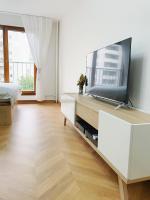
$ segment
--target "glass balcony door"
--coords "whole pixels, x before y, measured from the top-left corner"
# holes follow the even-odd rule
[[[22,94],[35,94],[36,73],[36,69],[30,50],[26,35],[24,30],[25,29],[20,27],[0,26],[0,81],[5,82],[17,83],[22,91]]]
[[[27,40],[26,35],[24,32],[14,31],[10,30],[12,31],[8,31],[8,35],[9,53],[9,81],[12,82],[18,83],[22,91],[34,91],[34,63],[30,50],[29,45]]]

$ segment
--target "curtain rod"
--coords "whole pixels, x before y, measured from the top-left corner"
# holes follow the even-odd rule
[[[8,14],[18,16],[25,15],[30,16],[43,17],[49,18],[53,20],[60,21],[56,18],[55,18],[44,16],[37,15],[27,14],[19,13],[15,12],[3,11],[0,10],[0,14]]]

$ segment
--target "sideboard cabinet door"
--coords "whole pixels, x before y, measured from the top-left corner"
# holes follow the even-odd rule
[[[67,95],[62,95],[61,100],[61,110],[65,117],[69,120],[74,124],[75,122],[75,100],[74,98]]]
[[[100,111],[99,114],[99,123],[98,142],[98,148],[99,150],[108,160],[124,177],[128,179],[128,167],[129,163],[130,147],[131,128],[131,124],[106,112]]]

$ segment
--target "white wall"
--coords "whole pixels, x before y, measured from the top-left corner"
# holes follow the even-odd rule
[[[149,24],[150,14],[149,10],[150,4],[149,0],[125,0],[127,1],[117,0],[112,1],[108,0],[83,0],[78,8],[62,19],[60,31],[60,94],[64,92],[77,92],[78,90],[76,83],[80,73],[85,73],[86,57],[87,53],[96,49],[131,36],[133,37],[132,50],[132,55],[130,93],[134,105],[150,113],[150,22]]]
[[[54,21],[53,26],[53,27],[51,39],[51,48],[49,58],[49,66],[46,67],[43,71],[43,75],[45,95],[45,99],[50,100],[55,100],[56,92],[56,55],[55,56],[56,50],[56,24]],[[20,16],[18,15],[0,13],[0,25],[6,25],[23,27],[22,21]],[[28,96],[19,96],[19,99],[22,100],[31,100],[36,99],[36,96],[31,96],[32,95]]]

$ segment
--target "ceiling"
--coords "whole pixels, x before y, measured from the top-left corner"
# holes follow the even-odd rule
[[[59,18],[59,19],[72,10],[72,8],[73,8],[78,5],[79,1],[82,1],[80,0],[0,0],[0,11],[3,12],[9,12],[25,14],[29,14],[34,15],[51,17],[55,18]]]

